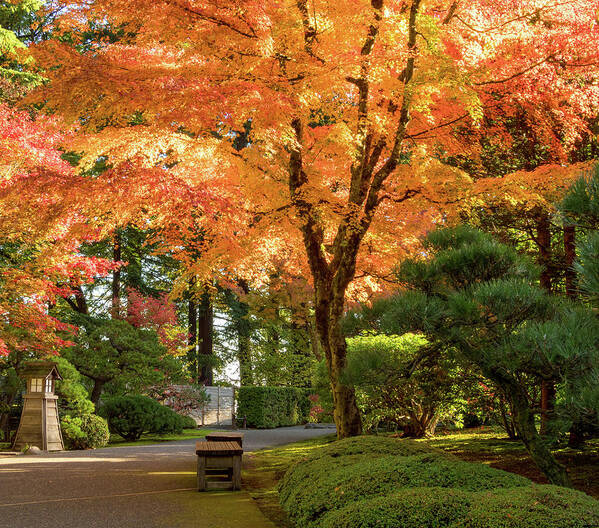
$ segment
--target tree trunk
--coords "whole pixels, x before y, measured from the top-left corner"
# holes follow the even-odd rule
[[[537,242],[539,251],[538,260],[539,264],[541,267],[540,282],[540,286],[549,292],[553,291],[552,290],[551,255],[551,235],[549,218],[547,214],[543,214],[538,217],[537,224]]]
[[[213,385],[213,363],[214,359],[213,352],[213,306],[209,293],[203,293],[201,303],[198,307],[198,379],[198,383],[208,386]]]
[[[316,288],[316,320],[317,328],[329,373],[334,407],[334,418],[337,429],[337,435],[339,439],[362,434],[362,426],[360,413],[357,405],[354,388],[341,383],[341,375],[346,365],[347,345],[341,329],[341,319],[343,312],[344,294],[334,296],[328,293],[332,290],[319,284]]]
[[[537,224],[537,241],[539,249],[539,256],[538,260],[541,267],[540,282],[540,286],[550,294],[552,290],[551,253],[551,235],[549,218],[547,214],[543,213],[538,217]],[[547,434],[548,426],[549,421],[554,409],[555,399],[555,383],[550,380],[543,380],[541,383],[541,415],[540,434],[543,435]]]
[[[511,407],[515,426],[529,454],[537,466],[552,484],[565,487],[572,487],[566,468],[557,461],[536,428],[534,414],[530,408],[526,391],[518,382],[510,376],[493,368],[484,373],[501,388],[509,402]]]
[[[197,325],[198,321],[197,316],[197,309],[195,301],[192,296],[194,294],[190,291],[190,298],[188,302],[188,341],[189,349],[187,353],[187,357],[189,361],[189,369],[192,379],[197,383],[197,369],[198,371],[197,363]]]
[[[579,422],[575,422],[572,426],[569,432],[569,437],[568,446],[571,448],[578,449],[582,448],[585,444],[585,440],[583,428]]]
[[[517,433],[515,429],[513,420],[512,413],[508,414],[504,397],[500,395],[499,403],[499,407],[502,420],[504,428],[509,439],[514,440],[518,438]]]
[[[111,287],[112,293],[112,318],[119,318],[120,316],[121,272],[119,267],[112,272],[112,283]],[[119,231],[116,231],[114,235],[113,244],[113,262],[120,262],[122,257],[121,248],[121,235]]]
[[[577,295],[576,286],[576,273],[573,266],[576,258],[575,233],[575,227],[567,225],[564,228],[564,243],[565,265],[565,285],[566,295],[570,298],[574,299]]]
[[[555,405],[556,391],[555,383],[553,381],[543,380],[541,383],[541,413],[540,434],[544,436],[548,433],[548,425],[551,419]]]
[[[248,306],[239,299],[239,309],[235,323],[235,328],[237,335],[237,357],[239,365],[240,386],[250,386],[254,384],[253,376],[251,354],[251,329],[249,320],[247,318],[249,311]],[[239,278],[238,285],[246,296],[249,292],[249,286],[245,280]]]
[[[103,388],[106,382],[105,380],[95,379],[94,380],[94,384],[91,395],[90,400],[95,404],[97,408]]]
[[[410,420],[407,425],[403,428],[403,437],[418,438],[433,437],[439,420],[436,411],[433,409],[420,409],[419,412],[410,413]]]

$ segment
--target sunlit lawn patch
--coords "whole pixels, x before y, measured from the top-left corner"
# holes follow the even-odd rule
[[[149,434],[143,435],[138,441],[127,441],[117,434],[111,434],[108,447],[119,447],[145,445],[164,442],[202,438],[211,432],[211,430],[201,429],[186,429],[180,434],[171,434],[163,435]]]

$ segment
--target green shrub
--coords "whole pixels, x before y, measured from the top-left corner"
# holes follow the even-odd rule
[[[98,448],[106,446],[108,444],[110,436],[108,425],[105,419],[95,414],[91,414],[82,417],[82,429],[87,437],[87,448]]]
[[[182,419],[183,428],[186,429],[195,429],[198,427],[196,421],[190,416],[184,415],[180,415]]]
[[[81,418],[68,415],[61,418],[60,423],[63,440],[65,448],[69,450],[74,449],[83,449],[78,446],[85,442],[85,435],[81,428]]]
[[[318,521],[329,509],[339,509],[356,501],[371,497],[390,494],[401,488],[431,487],[456,488],[467,491],[487,490],[504,487],[530,486],[530,481],[526,478],[482,465],[446,458],[443,454],[429,453],[409,456],[384,456],[373,458],[368,455],[354,455],[339,457],[324,457],[301,464],[290,470],[289,475],[285,477],[281,490],[281,503],[294,519],[300,519],[299,526],[312,526],[312,522],[316,521],[315,526],[319,526]],[[310,482],[311,486],[306,486],[305,482]]]
[[[271,428],[301,424],[306,422],[309,415],[311,403],[308,397],[309,390],[290,387],[241,387],[237,392],[237,414],[239,418],[246,418],[248,426],[259,428]]]
[[[184,417],[146,396],[136,395],[132,396],[119,396],[107,398],[100,410],[100,414],[107,419],[110,432],[118,434],[127,440],[134,441],[140,438],[142,434],[151,433],[158,434],[181,433],[185,425]]]
[[[324,528],[443,528],[456,526],[455,523],[464,518],[468,512],[472,498],[471,493],[455,489],[439,488],[416,488],[403,490],[393,494],[353,503],[342,509],[333,511],[324,516],[321,525]]]
[[[472,506],[468,514],[456,528],[589,528],[599,526],[599,502],[579,491],[550,485],[534,485],[525,488],[496,490],[492,493],[481,493],[473,494]]]
[[[418,443],[390,438],[363,436],[335,442],[312,453],[294,465],[281,481],[278,498],[297,528],[589,528],[599,526],[599,502],[577,491],[553,486],[540,486],[523,477],[478,464],[466,462],[440,452],[428,451]]]
[[[477,493],[445,488],[415,488],[368,500],[358,501],[339,510],[332,511],[324,516],[320,525],[324,528],[489,528],[587,528],[599,526],[599,503],[594,499],[578,491],[547,485],[533,485],[524,487],[496,490]]]
[[[61,428],[64,442],[67,449],[92,449],[107,446],[110,436],[107,422],[101,417],[94,414],[87,414],[82,416],[64,416],[61,421]]]

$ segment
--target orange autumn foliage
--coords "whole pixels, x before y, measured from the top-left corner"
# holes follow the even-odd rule
[[[326,0],[264,1],[252,0],[71,0],[59,27],[78,39],[90,18],[122,29],[121,37],[75,47],[68,42],[48,41],[32,50],[52,81],[36,94],[37,100],[47,102],[78,129],[72,145],[85,152],[84,163],[103,155],[109,156],[115,180],[137,181],[144,190],[160,170],[194,192],[199,184],[234,206],[228,215],[200,215],[209,234],[202,264],[189,262],[193,269],[205,264],[211,272],[231,266],[260,278],[272,257],[285,255],[293,271],[308,270],[314,287],[317,328],[331,375],[339,435],[346,436],[361,430],[352,390],[338,380],[345,363],[345,345],[339,326],[347,294],[359,275],[366,296],[388,272],[398,253],[413,247],[417,235],[448,216],[469,181],[460,171],[442,165],[437,159],[453,152],[475,157],[477,140],[483,134],[506,134],[499,123],[507,116],[527,113],[538,137],[561,160],[584,131],[599,102],[598,0],[407,0],[353,0],[340,3]],[[161,193],[154,204],[171,240],[178,239],[179,210],[162,207],[180,203]],[[234,148],[234,139],[249,123],[249,136],[244,149]]]

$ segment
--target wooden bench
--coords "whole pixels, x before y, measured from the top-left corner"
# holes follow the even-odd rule
[[[216,442],[237,442],[241,448],[243,445],[243,439],[244,435],[243,433],[225,432],[219,432],[215,433],[211,433],[206,435],[206,440]]]
[[[243,451],[242,447],[236,442],[232,441],[196,441],[198,491],[204,491],[208,489],[224,489],[241,490],[241,462]],[[207,479],[208,475],[216,475],[218,479]]]

